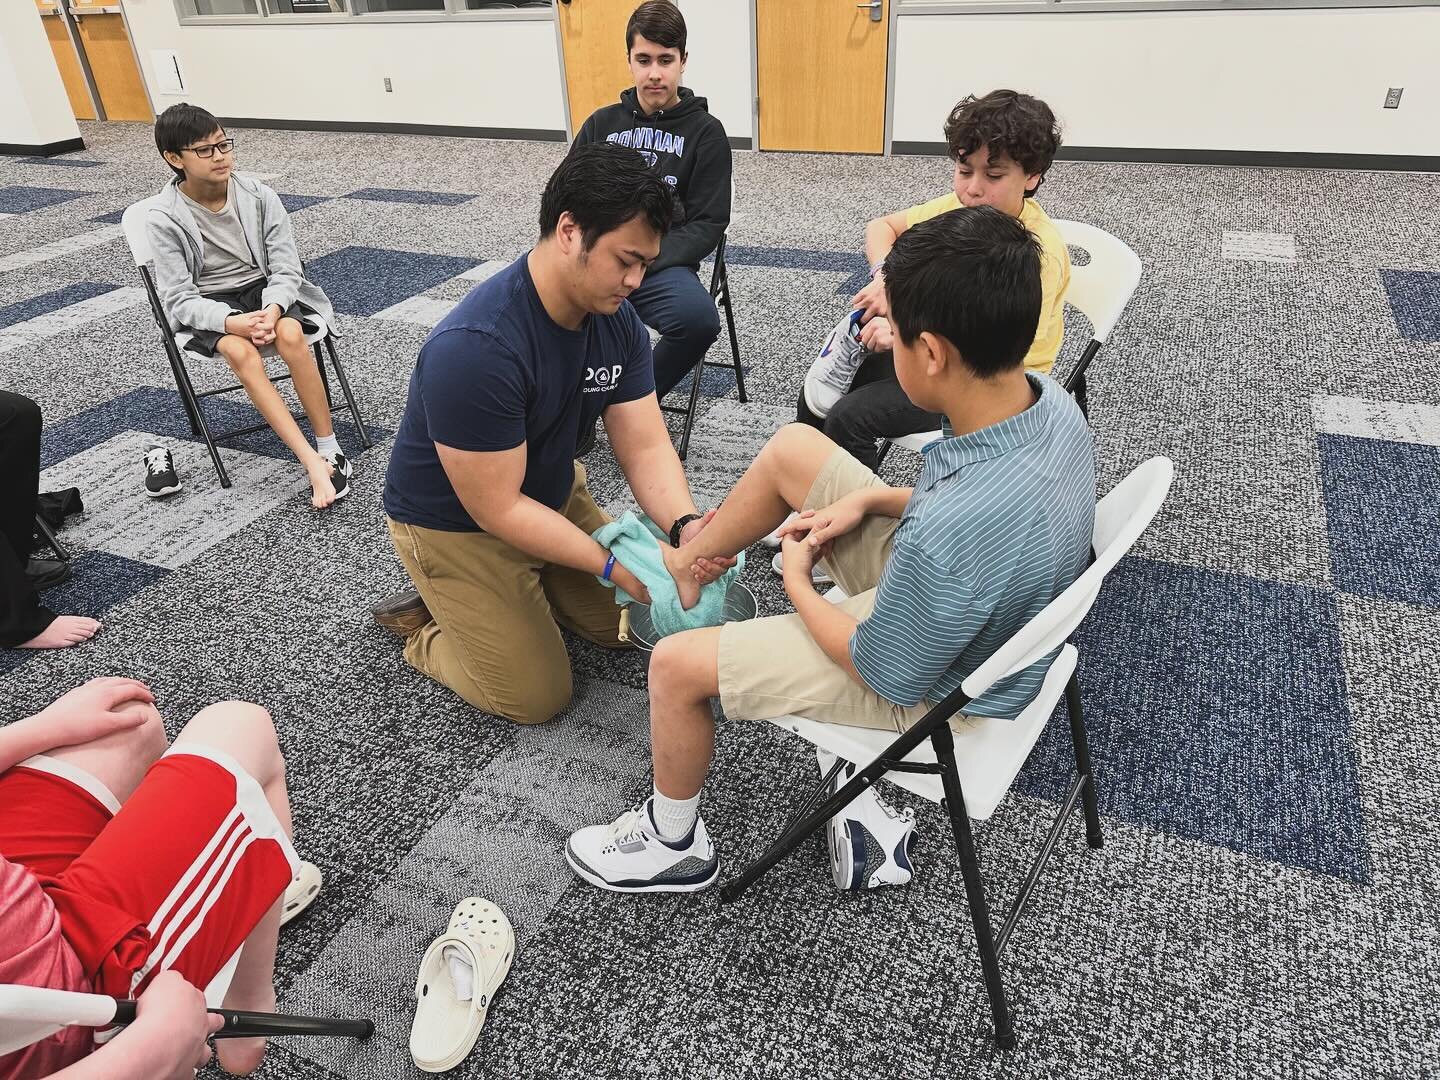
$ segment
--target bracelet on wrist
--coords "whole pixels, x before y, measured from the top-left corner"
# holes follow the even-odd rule
[[[616,563],[616,557],[612,552],[607,559],[601,577],[603,581],[610,582],[612,573]]]

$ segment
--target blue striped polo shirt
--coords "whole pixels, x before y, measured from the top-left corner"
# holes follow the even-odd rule
[[[922,470],[897,530],[879,585],[872,614],[859,624],[850,642],[851,659],[865,683],[885,699],[903,706],[939,702],[1083,572],[1089,562],[1095,510],[1094,454],[1090,428],[1072,397],[1050,378],[1032,373],[1026,375],[1038,398],[1027,411],[976,432],[945,438],[925,448]],[[999,682],[963,710],[974,716],[1015,717],[1033,700],[1057,651]]]

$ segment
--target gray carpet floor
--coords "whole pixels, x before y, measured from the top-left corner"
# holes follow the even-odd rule
[[[367,1044],[295,1040],[271,1049],[262,1077],[418,1077],[406,1050],[417,961],[462,895],[486,895],[511,914],[520,950],[476,1050],[453,1075],[469,1077],[1418,1077],[1440,1063],[1440,824],[1440,663],[1440,247],[1440,184],[1427,175],[1060,163],[1040,193],[1048,212],[1113,231],[1142,257],[1145,277],[1089,379],[1101,490],[1152,454],[1170,455],[1178,471],[1169,501],[1076,635],[1107,844],[1092,852],[1074,821],[1003,961],[1020,1042],[1009,1054],[994,1049],[962,884],[939,809],[915,802],[919,873],[911,886],[858,896],[836,894],[819,844],[806,846],[741,900],[607,895],[572,878],[560,852],[569,830],[616,814],[649,786],[644,658],[572,643],[576,700],[553,724],[525,729],[477,712],[403,664],[396,640],[369,624],[367,604],[405,584],[379,508],[385,463],[418,346],[485,264],[515,258],[531,243],[541,187],[563,148],[529,143],[238,130],[239,163],[287,197],[302,255],[341,311],[342,353],[377,443],[365,452],[343,424],[357,491],[331,514],[310,511],[299,471],[268,435],[239,440],[224,451],[235,486],[221,490],[202,444],[190,439],[117,214],[166,179],[145,125],[82,124],[87,151],[51,162],[0,161],[0,384],[40,401],[47,423],[44,487],[80,485],[89,511],[61,534],[80,552],[75,579],[51,599],[106,623],[93,643],[49,654],[0,653],[0,718],[22,717],[89,676],[120,673],[149,681],[173,730],[207,702],[242,697],[272,710],[287,757],[300,852],[323,867],[327,885],[312,909],[283,932],[278,982],[284,1009],[374,1016],[378,1035]],[[863,221],[947,190],[947,161],[739,153],[730,274],[751,403],[740,406],[728,375],[708,374],[688,470],[701,505],[717,503],[773,429],[792,418],[797,381],[854,287]],[[769,725],[723,725],[702,809],[729,868],[759,853],[814,776],[813,754]],[[1071,767],[1063,725],[1053,721],[1005,803],[977,832],[994,908],[1009,905]],[[186,490],[156,506],[144,499],[139,447],[153,433],[172,445]],[[598,501],[618,512],[629,497],[604,441],[587,462]],[[768,614],[786,603],[758,550],[744,573]],[[1079,315],[1069,318],[1061,374],[1090,334]],[[918,460],[897,450],[885,476],[903,482]],[[239,401],[214,406],[217,421],[248,415]]]

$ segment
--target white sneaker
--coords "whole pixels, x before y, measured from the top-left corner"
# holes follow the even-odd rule
[[[803,392],[807,406],[817,417],[826,418],[838,399],[848,392],[867,351],[859,339],[861,312],[855,311],[846,315],[834,328],[808,370],[803,383]]]
[[[798,512],[792,512],[781,525],[761,539],[760,543],[772,550],[778,550],[781,546],[780,530],[793,519],[798,516]]]
[[[719,860],[702,819],[698,817],[688,836],[672,842],[659,838],[649,798],[610,824],[590,826],[575,831],[567,843],[565,854],[570,867],[582,879],[598,887],[616,892],[695,892],[709,887],[718,877]]]
[[[812,565],[811,577],[814,584],[819,585],[826,585],[834,583],[831,575],[824,569],[822,564],[818,562]],[[777,552],[771,562],[772,572],[778,577],[783,577],[783,553]]]
[[[914,876],[910,853],[914,832],[914,810],[908,808],[901,812],[880,797],[873,786],[860,793],[846,808],[827,821],[827,843],[835,885],[843,891],[858,891],[886,885],[907,885]],[[833,794],[856,774],[858,768],[848,761],[829,783],[827,795]],[[823,777],[834,765],[838,758],[817,747],[817,759]]]

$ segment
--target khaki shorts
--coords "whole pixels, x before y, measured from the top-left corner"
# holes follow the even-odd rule
[[[759,720],[794,714],[821,722],[901,732],[917,722],[931,707],[924,701],[911,708],[893,704],[853,678],[820,649],[797,613],[723,625],[718,652],[718,678],[722,708],[729,720]],[[837,538],[825,567],[849,597],[836,606],[861,621],[873,610],[876,588],[890,553],[898,518],[867,517],[856,530]],[[818,473],[801,509],[820,509],[853,491],[885,486],[870,470],[845,451],[837,448]]]

